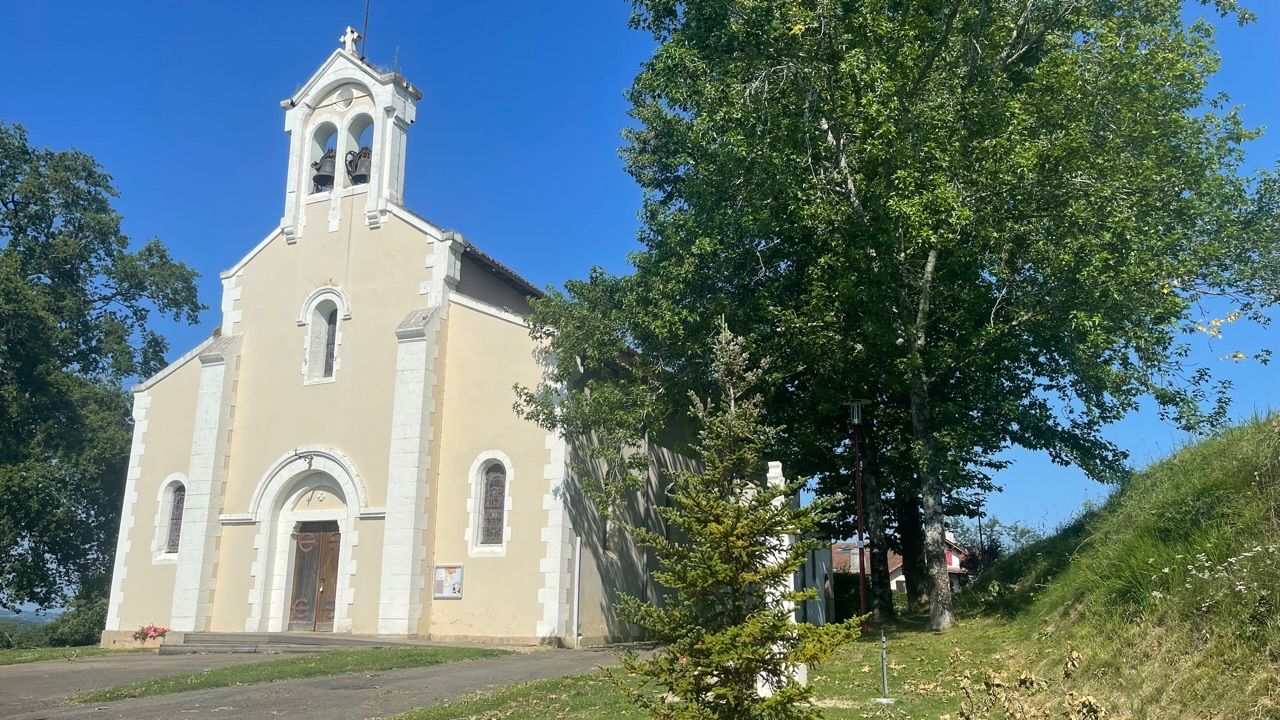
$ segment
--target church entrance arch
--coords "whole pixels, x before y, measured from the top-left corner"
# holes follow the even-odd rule
[[[245,627],[248,632],[276,632],[286,630],[328,632],[351,632],[349,608],[354,599],[352,553],[356,537],[355,522],[364,504],[364,493],[353,467],[338,453],[325,450],[296,451],[278,461],[264,477],[253,497],[253,515],[258,524],[257,561],[252,565],[251,611]]]

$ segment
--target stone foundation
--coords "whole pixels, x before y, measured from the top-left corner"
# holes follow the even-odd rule
[[[182,643],[183,633],[169,632],[165,638],[158,638],[139,641],[132,638],[133,630],[124,630],[112,631],[104,630],[100,637],[99,647],[111,649],[154,649],[158,648],[167,641],[171,643]]]

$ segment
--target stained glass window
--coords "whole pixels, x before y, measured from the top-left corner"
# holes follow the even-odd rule
[[[172,491],[170,512],[166,548],[166,553],[176,553],[179,549],[185,499],[185,487],[177,484]]]
[[[326,331],[323,378],[331,378],[334,374],[334,365],[336,345],[336,338],[338,311],[335,307],[328,312],[325,319],[326,323]]]
[[[480,545],[502,545],[504,533],[506,471],[501,463],[492,463],[484,470],[483,511],[481,522]]]

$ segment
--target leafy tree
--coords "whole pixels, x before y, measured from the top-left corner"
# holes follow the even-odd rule
[[[105,591],[89,593],[80,592],[71,599],[68,609],[48,624],[45,629],[47,644],[54,647],[95,645],[100,641],[108,610],[109,599]]]
[[[84,152],[40,150],[29,145],[24,128],[0,122],[0,607],[12,609],[29,602],[44,607],[58,605],[78,589],[101,594],[110,569],[130,439],[130,401],[121,384],[128,378],[149,375],[162,367],[166,342],[147,325],[153,310],[194,324],[199,310],[193,270],[171,258],[163,244],[153,239],[132,252],[111,201],[117,194],[104,170]]]
[[[953,530],[956,543],[966,549],[966,556],[962,564],[968,571],[981,572],[1006,555],[1044,538],[1044,533],[1035,528],[1019,522],[1004,522],[995,517],[984,517],[980,519],[954,518],[948,523]]]
[[[629,92],[638,127],[628,132],[627,167],[645,190],[643,242],[632,276],[612,277],[599,272],[538,304],[538,329],[576,327],[548,339],[559,365],[551,381],[582,371],[587,379],[556,412],[566,428],[579,422],[577,396],[591,395],[595,420],[653,427],[684,389],[709,387],[711,356],[697,341],[722,314],[772,365],[762,390],[770,417],[789,429],[777,439],[776,455],[804,474],[839,468],[842,402],[869,396],[896,418],[911,471],[896,484],[920,503],[933,629],[953,624],[943,541],[948,505],[986,477],[1001,451],[1016,443],[1109,482],[1123,476],[1126,455],[1100,433],[1149,396],[1182,428],[1201,429],[1224,418],[1226,388],[1188,360],[1187,333],[1218,334],[1231,320],[1267,321],[1261,308],[1277,299],[1277,182],[1271,173],[1249,178],[1241,170],[1243,144],[1255,137],[1224,98],[1205,91],[1219,63],[1208,22],[1185,23],[1183,0],[634,0],[633,26],[652,33],[659,44]],[[1206,3],[1245,22],[1250,16],[1229,0]]]
[[[702,470],[674,473],[670,505],[657,509],[676,537],[638,526],[628,528],[640,544],[655,549],[660,569],[653,577],[670,592],[664,607],[655,607],[636,597],[623,598],[623,617],[650,631],[665,647],[649,659],[627,658],[623,666],[630,673],[656,680],[661,692],[619,681],[619,687],[650,716],[675,720],[815,718],[818,712],[808,702],[811,691],[792,676],[797,664],[820,662],[858,633],[852,624],[796,625],[792,604],[816,597],[814,589],[796,592],[783,589],[805,563],[808,553],[824,544],[813,536],[830,502],[822,500],[801,508],[797,495],[806,482],[795,479],[777,486],[766,482],[764,455],[778,431],[764,424],[762,400],[751,390],[759,381],[760,370],[751,368],[742,342],[723,328],[714,344],[716,396],[706,403],[693,396],[693,413],[702,428],[695,449],[703,464]],[[762,701],[756,688],[761,681],[774,691]]]

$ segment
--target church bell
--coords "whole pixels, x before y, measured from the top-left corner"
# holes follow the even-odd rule
[[[327,191],[332,189],[334,182],[336,158],[336,149],[328,149],[324,154],[319,161],[311,163],[315,172],[313,179],[315,192]]]
[[[370,175],[371,167],[371,148],[363,147],[358,151],[348,151],[346,158],[346,169],[353,184],[357,185],[367,183]]]

